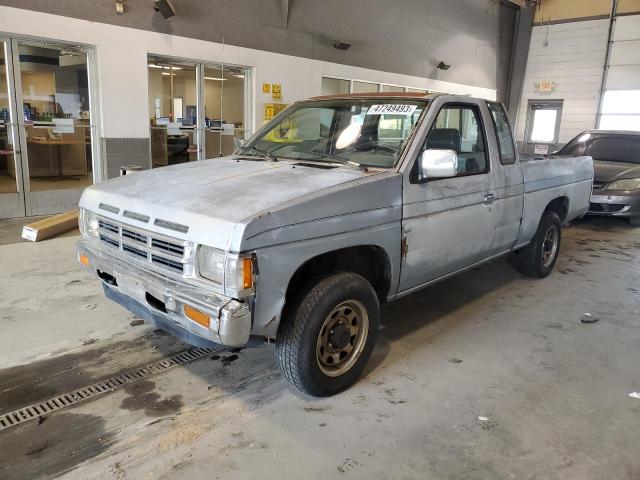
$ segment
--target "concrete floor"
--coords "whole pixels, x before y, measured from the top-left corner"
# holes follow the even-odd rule
[[[198,360],[48,416],[0,432],[0,479],[65,477],[71,479],[279,479],[284,478],[471,479],[640,479],[640,400],[628,395],[640,389],[640,230],[617,220],[586,220],[566,230],[558,264],[552,276],[538,281],[521,277],[504,258],[384,307],[377,347],[362,379],[351,389],[331,399],[309,399],[287,388],[274,365],[272,345]],[[37,243],[18,243],[0,246],[0,414],[162,358],[187,347],[146,325],[139,326],[128,312],[103,298],[98,283],[75,265],[72,236]],[[583,325],[580,318],[587,311],[600,321]]]

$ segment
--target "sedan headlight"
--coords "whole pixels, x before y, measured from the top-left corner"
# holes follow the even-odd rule
[[[202,277],[224,286],[225,294],[231,296],[242,296],[252,289],[254,285],[253,261],[251,255],[240,255],[229,254],[217,249],[205,246],[201,246],[198,250],[197,256],[199,273]]]
[[[616,181],[609,185],[608,188],[610,190],[635,190],[640,189],[640,178],[633,178],[631,179],[625,179]]]
[[[81,231],[85,237],[89,237],[98,238],[99,234],[99,221],[97,215],[92,212],[83,209],[81,213]]]

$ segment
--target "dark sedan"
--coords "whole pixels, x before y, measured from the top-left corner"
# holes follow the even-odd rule
[[[640,225],[640,132],[620,131],[590,130],[582,133],[573,139],[559,151],[558,155],[578,156],[587,155],[592,157],[594,161],[594,183],[590,206],[588,214],[623,217],[628,218],[631,225]]]

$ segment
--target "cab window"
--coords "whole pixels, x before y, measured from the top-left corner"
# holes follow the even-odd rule
[[[458,157],[458,171],[456,176],[465,176],[486,173],[490,170],[483,132],[477,107],[470,105],[455,105],[445,105],[440,111],[433,126],[426,139],[423,149],[443,149],[454,150]]]

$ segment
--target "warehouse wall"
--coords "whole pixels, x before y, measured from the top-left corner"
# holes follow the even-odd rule
[[[563,99],[563,106],[559,137],[559,143],[565,143],[583,130],[595,127],[600,90],[605,59],[609,23],[608,19],[602,19],[538,26],[533,28],[522,95],[518,111],[516,126],[516,137],[519,142],[523,142],[526,120],[528,101],[536,99]],[[550,93],[536,93],[534,84],[541,81],[552,81],[555,85],[555,91]]]
[[[176,16],[167,21],[153,11],[153,0],[125,1],[126,11],[121,15],[115,14],[115,0],[53,0],[0,0],[0,4],[116,25],[210,41],[306,58],[477,86],[496,89],[496,64],[498,4],[495,0],[351,0],[174,0]],[[353,44],[347,52],[332,48],[336,39]],[[442,59],[453,66],[448,72],[439,71],[434,67]]]
[[[154,54],[210,62],[221,62],[252,67],[253,114],[246,119],[247,125],[256,128],[262,125],[264,104],[272,102],[270,95],[263,94],[260,86],[264,83],[280,83],[282,87],[282,103],[288,103],[321,93],[321,76],[330,76],[393,84],[428,90],[467,94],[495,100],[495,88],[484,87],[360,67],[269,52],[144,30],[123,27],[9,7],[0,6],[0,33],[33,37],[36,30],[38,38],[68,41],[95,47],[101,113],[99,125],[103,139],[103,155],[106,159],[102,173],[104,177],[116,174],[121,164],[139,164],[146,167],[150,166],[149,143],[149,119],[147,54]],[[491,63],[493,71],[491,83],[495,82],[495,57]],[[452,40],[455,45],[465,34]],[[452,62],[452,72],[458,63]],[[47,2],[52,5],[66,2]]]

